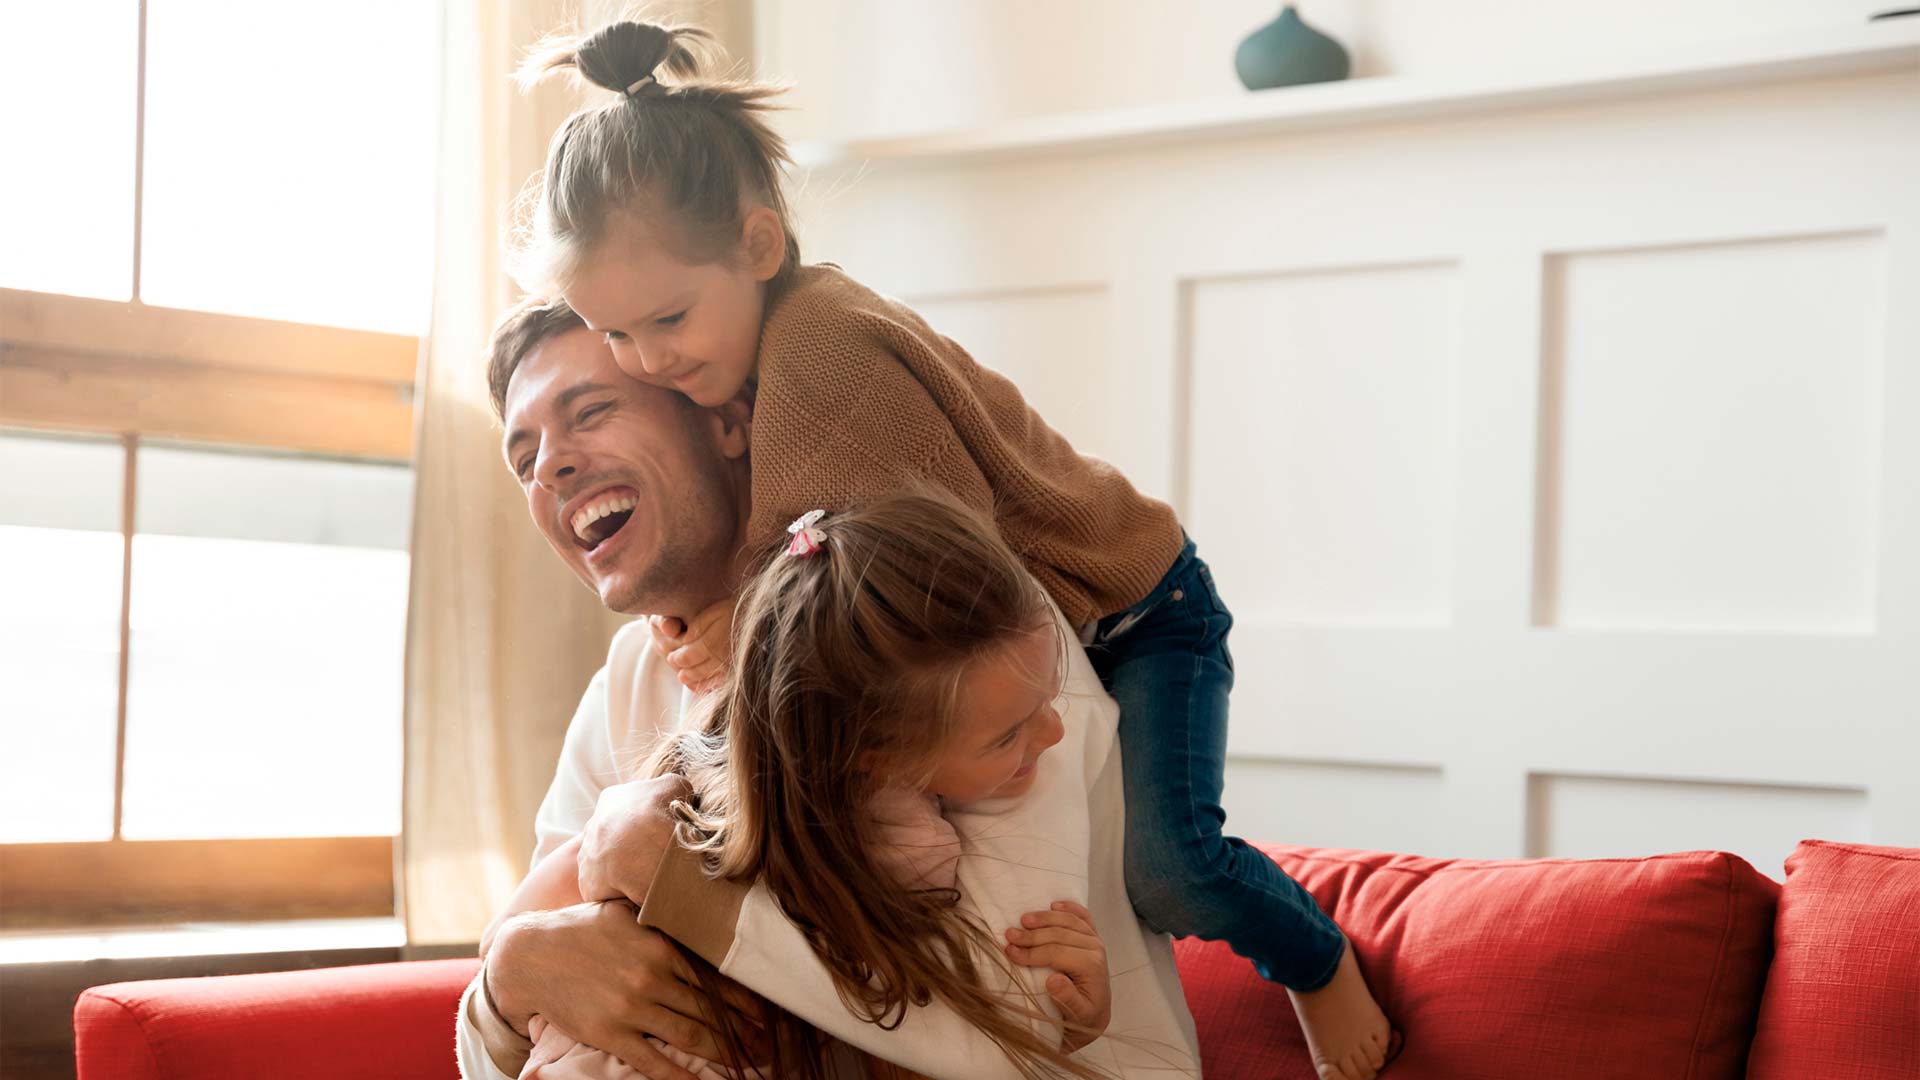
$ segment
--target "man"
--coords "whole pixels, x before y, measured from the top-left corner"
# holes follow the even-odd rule
[[[938,1006],[917,1009],[890,1031],[850,1016],[805,941],[764,893],[706,879],[693,858],[669,845],[663,807],[678,791],[670,781],[628,782],[649,744],[678,723],[684,699],[674,673],[635,623],[621,632],[571,724],[555,779],[537,817],[535,862],[578,834],[582,880],[644,904],[639,920],[626,904],[593,904],[508,918],[496,931],[481,974],[462,1001],[458,1047],[467,1077],[514,1075],[527,1057],[527,1020],[535,1013],[658,1080],[693,1080],[642,1036],[707,1057],[720,1056],[686,963],[664,933],[807,1021],[886,1058],[932,1076],[1016,1076],[1003,1054],[957,1016]],[[688,616],[731,594],[754,555],[741,542],[750,509],[750,411],[740,402],[709,410],[621,375],[604,343],[562,305],[522,307],[497,333],[489,375],[494,403],[506,426],[504,457],[525,491],[532,519],[558,555],[614,610]],[[1115,709],[1077,649],[1069,659],[1065,741],[1047,759],[1058,772],[1038,795],[957,825],[978,859],[961,863],[963,902],[990,927],[1016,926],[1018,914],[1066,897],[1088,904],[1107,942],[1113,978],[1113,1030],[1128,1032],[1138,1046],[1102,1039],[1081,1052],[1091,1064],[1118,1072],[1132,1064],[1194,1075],[1192,1031],[1165,941],[1140,929],[1126,900],[1118,859],[1121,822],[1119,763],[1113,748]]]

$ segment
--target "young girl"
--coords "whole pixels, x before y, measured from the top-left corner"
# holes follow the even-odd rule
[[[981,366],[904,305],[874,293],[829,264],[803,266],[780,181],[787,149],[764,121],[775,87],[700,77],[706,33],[621,21],[534,58],[531,73],[573,68],[616,98],[573,114],[555,135],[522,258],[522,275],[561,293],[589,326],[604,333],[623,371],[713,407],[745,394],[753,400],[751,536],[764,540],[811,506],[850,506],[890,491],[929,485],[992,517],[1008,542],[1083,636],[1101,680],[1118,702],[1127,806],[1126,879],[1138,915],[1157,931],[1224,940],[1289,990],[1322,1078],[1370,1078],[1385,1063],[1394,1034],[1369,992],[1344,936],[1304,889],[1242,840],[1224,835],[1221,802],[1231,661],[1225,642],[1232,619],[1169,506],[1142,496],[1107,463],[1079,455],[1029,408],[1011,382]],[[732,607],[721,604],[682,625],[656,624],[684,681],[700,690],[715,685],[724,670]]]
[[[1028,915],[1006,933],[1005,955],[1013,964],[1054,968],[1045,988],[1067,1021],[1064,1042],[1041,1039],[1031,1027],[1039,1003],[1011,1007],[981,981],[979,965],[996,963],[1004,945],[956,909],[960,839],[939,806],[1020,797],[1034,784],[1036,761],[1063,736],[1053,701],[1060,693],[1062,642],[1047,597],[983,519],[943,499],[898,494],[845,514],[803,516],[787,549],[752,580],[743,596],[731,679],[706,699],[689,731],[655,751],[646,772],[686,775],[691,791],[681,834],[717,874],[740,880],[762,879],[834,974],[844,1000],[863,1017],[886,1025],[912,1004],[939,997],[993,1037],[1033,1075],[1099,1075],[1067,1056],[1105,1031],[1111,1001],[1103,949],[1086,908],[1066,900]],[[535,1017],[533,1052],[521,1077],[572,1080],[640,1075]],[[543,860],[517,892],[508,913],[580,903],[576,839]],[[822,1054],[799,1023],[782,1015],[767,1046],[775,1058],[769,1076],[814,1075]],[[716,1065],[673,1052],[676,1062],[708,1080],[726,1076]]]

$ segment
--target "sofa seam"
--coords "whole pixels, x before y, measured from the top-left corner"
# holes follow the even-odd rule
[[[152,1036],[141,1013],[129,1003],[116,996],[96,991],[91,996],[111,1003],[123,1012],[133,1023],[140,1037],[140,1044],[155,1077],[163,1075],[158,1053],[154,1046]]]
[[[1701,1012],[1690,1051],[1686,1077],[1690,1080],[1698,1075],[1702,1043],[1724,975],[1724,970],[1736,920],[1735,893],[1735,874],[1729,857],[1723,855],[1720,861],[1726,873],[1726,915],[1712,973],[1704,997]]]

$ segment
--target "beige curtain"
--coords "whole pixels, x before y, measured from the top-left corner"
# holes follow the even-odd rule
[[[570,14],[559,0],[447,0],[444,9],[436,288],[417,384],[416,487],[408,631],[403,824],[397,878],[409,945],[472,943],[523,875],[532,845],[532,816],[551,774],[566,725],[618,622],[546,548],[502,459],[484,377],[484,349],[493,321],[517,294],[504,271],[503,231],[513,196],[540,167],[549,135],[577,102],[563,87],[523,95],[508,79],[525,47]]]
[[[531,852],[533,815],[552,775],[565,728],[621,617],[606,611],[551,552],[532,525],[517,487],[503,465],[484,378],[484,349],[492,323],[517,294],[504,271],[504,236],[511,200],[542,165],[549,136],[581,99],[555,84],[525,95],[508,80],[527,46],[565,21],[592,26],[622,10],[615,0],[444,0],[436,284],[431,323],[416,384],[416,487],[408,632],[403,825],[396,876],[410,946],[472,943],[523,875]],[[715,31],[737,56],[750,55],[750,0],[684,0],[647,9],[663,17],[699,22]]]

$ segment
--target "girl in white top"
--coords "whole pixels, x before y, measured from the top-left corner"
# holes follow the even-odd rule
[[[938,1000],[994,1039],[1026,1075],[1103,1075],[1071,1055],[1106,1031],[1111,1001],[1104,947],[1085,907],[1064,899],[996,935],[960,911],[956,885],[961,841],[940,807],[1017,799],[1033,786],[1038,758],[1063,737],[1058,711],[1064,643],[1046,595],[984,520],[945,499],[903,494],[832,518],[815,512],[794,523],[791,544],[750,583],[740,602],[734,677],[703,702],[697,724],[656,752],[650,771],[683,773],[693,789],[680,826],[682,843],[705,854],[710,872],[735,880],[760,880],[806,937],[851,1011],[876,1024],[898,1023],[908,1006]],[[810,1026],[776,1009],[763,1039],[750,1039],[737,1017],[721,1019],[733,1075],[760,1069],[779,1076],[829,1075],[828,1045]],[[534,1050],[520,1076],[560,1080],[634,1077],[639,1074],[536,1017]],[[540,863],[507,912],[555,908],[584,900],[577,885],[577,840]],[[1041,1001],[1011,999],[982,980],[982,968],[996,965],[1052,968],[1044,989],[1062,1018],[1052,1036]],[[715,1063],[677,1058],[703,1078],[730,1075]]]

